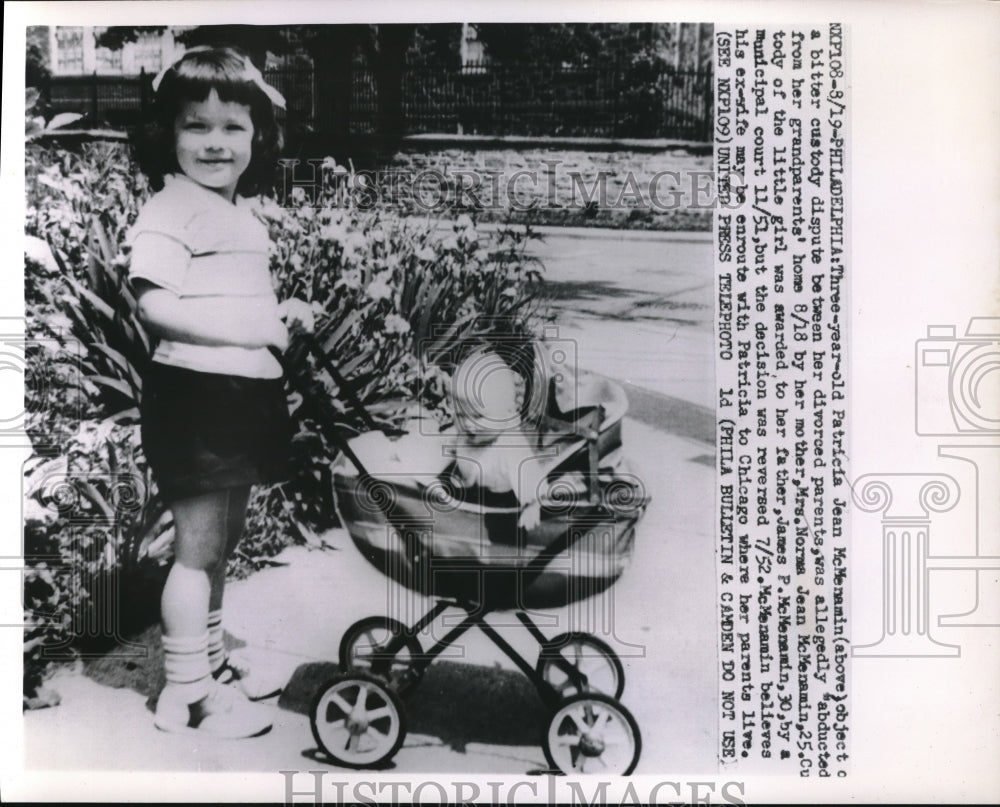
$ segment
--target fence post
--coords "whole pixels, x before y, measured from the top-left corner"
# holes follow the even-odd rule
[[[503,64],[499,66],[499,98],[498,109],[499,125],[498,127],[501,138],[505,135],[505,86],[506,84],[505,77],[507,66]]]
[[[710,142],[714,139],[713,129],[714,125],[714,70],[706,75],[702,73],[702,79],[704,82],[704,113],[702,117],[705,135],[705,139]]]
[[[618,78],[621,62],[621,57],[616,54],[612,67],[612,131],[612,138],[618,138],[619,124],[618,118],[619,112],[619,102],[618,98],[619,76]]]
[[[92,75],[91,94],[91,113],[92,121],[96,122],[98,118],[98,94],[97,73],[95,68]]]
[[[52,95],[52,77],[50,72],[46,72],[40,77],[39,84],[39,88],[40,99],[47,112],[51,111]]]
[[[149,101],[147,93],[148,92],[145,67],[140,68],[139,86],[140,106],[140,124],[148,119],[148,105]]]

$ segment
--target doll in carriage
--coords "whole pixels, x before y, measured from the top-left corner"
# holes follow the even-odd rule
[[[416,429],[394,440],[374,429],[341,445],[342,453],[332,470],[340,520],[365,558],[392,580],[435,601],[429,611],[411,626],[387,616],[370,616],[352,625],[342,638],[339,656],[342,673],[321,687],[310,710],[313,734],[321,749],[337,764],[358,769],[385,764],[404,743],[407,722],[401,698],[415,690],[429,664],[471,627],[477,627],[531,679],[551,716],[540,742],[551,769],[569,773],[631,773],[638,761],[642,740],[635,719],[619,701],[625,683],[622,663],[611,647],[593,634],[573,632],[547,638],[527,613],[533,609],[557,608],[601,594],[618,580],[631,559],[637,524],[649,502],[643,485],[629,470],[622,451],[621,424],[628,404],[622,389],[609,380],[550,373],[545,349],[530,345],[529,372],[491,348],[474,350],[459,363],[452,380],[453,427],[441,432]],[[508,610],[538,643],[539,654],[533,667],[487,620],[488,613]],[[441,638],[425,648],[420,635],[449,608],[463,615]],[[336,372],[324,355],[320,364]]]

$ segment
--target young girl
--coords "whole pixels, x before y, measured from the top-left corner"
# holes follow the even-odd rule
[[[271,350],[285,350],[289,335],[282,318],[312,327],[307,307],[298,300],[280,306],[270,284],[268,231],[249,211],[245,197],[265,191],[282,142],[272,106],[283,101],[245,56],[232,48],[193,48],[155,80],[155,116],[140,163],[156,192],[144,206],[130,232],[131,272],[141,320],[159,341],[144,386],[141,412],[143,448],[175,523],[175,560],[161,597],[166,684],[156,704],[155,723],[160,729],[237,737],[257,736],[271,728],[266,709],[251,702],[238,686],[252,681],[229,666],[224,650],[221,614],[227,559],[241,536],[251,485],[286,479],[291,432],[280,365]]]

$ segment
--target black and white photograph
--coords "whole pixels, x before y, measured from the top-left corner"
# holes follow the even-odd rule
[[[713,511],[712,25],[695,23],[469,23],[419,24],[36,26],[26,31],[26,337],[37,382],[28,386],[32,454],[25,467],[24,765],[39,769],[215,771],[357,770],[521,775],[714,771],[717,745]]]
[[[0,515],[1,791],[6,802],[728,804],[870,802],[996,802],[1000,728],[1000,513],[999,230],[1000,10],[986,0],[735,4],[650,0],[577,6],[558,0],[485,3],[5,2],[1,244],[7,260],[0,315]]]

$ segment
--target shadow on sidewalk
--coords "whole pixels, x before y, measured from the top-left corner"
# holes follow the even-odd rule
[[[408,733],[437,738],[454,751],[464,752],[470,743],[519,746],[533,746],[538,744],[545,726],[546,711],[531,682],[521,673],[494,667],[439,661],[429,666],[421,682],[404,700]],[[308,715],[314,699],[327,680],[340,672],[336,664],[327,662],[306,663],[297,668],[279,699],[279,707]]]
[[[150,625],[142,632],[129,636],[127,641],[107,651],[92,655],[84,654],[84,674],[99,684],[114,688],[129,688],[151,700],[157,698],[165,683],[161,629],[158,623]],[[246,646],[246,642],[226,632],[225,643],[227,651],[235,650]]]

